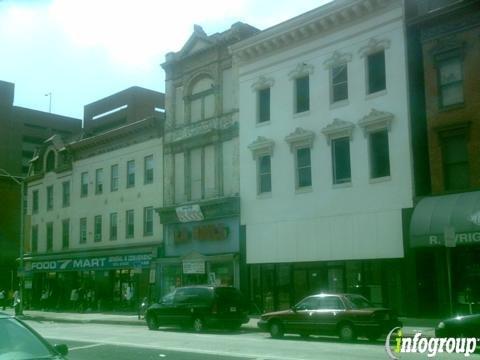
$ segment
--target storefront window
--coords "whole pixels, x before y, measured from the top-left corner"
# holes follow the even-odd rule
[[[233,286],[234,271],[233,268],[233,261],[227,262],[221,262],[215,263],[217,262],[210,263],[209,282],[213,282],[218,285],[222,285]]]
[[[378,305],[382,305],[384,301],[382,291],[382,270],[380,262],[365,262],[364,265],[366,296],[373,304]]]
[[[170,265],[165,265],[162,270],[163,270],[163,283],[162,294],[164,295],[171,292],[176,288],[182,286],[182,268],[180,264],[174,264]]]
[[[362,276],[362,271],[361,262],[357,261],[347,261],[345,266],[346,272],[345,276],[346,280],[346,291],[349,293],[359,294],[363,295]]]
[[[277,279],[276,283],[278,295],[277,302],[277,309],[279,310],[288,309],[290,306],[290,290],[291,286],[290,279],[290,265],[286,264],[277,265],[277,269],[276,274]]]
[[[262,303],[261,286],[260,265],[250,265],[250,289],[251,291],[250,298],[252,305],[251,311],[257,313],[262,313],[262,307],[263,307]]]
[[[264,312],[274,311],[274,284],[275,286],[274,277],[274,265],[264,265],[262,268],[262,294],[264,301]]]

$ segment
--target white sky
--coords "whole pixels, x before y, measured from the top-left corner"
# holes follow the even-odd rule
[[[166,52],[179,50],[192,33],[194,24],[200,24],[207,34],[224,31],[237,21],[245,22],[260,29],[264,29],[326,3],[329,0],[240,0],[235,2],[220,0],[204,0],[200,1],[182,0],[165,1],[158,0],[0,0],[0,80],[15,83],[15,105],[48,112],[50,99],[44,94],[52,92],[52,113],[82,118],[84,105],[100,99],[132,86],[139,86],[158,91],[164,92],[164,73],[160,65],[164,61]]]

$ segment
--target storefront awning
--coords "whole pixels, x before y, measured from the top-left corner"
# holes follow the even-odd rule
[[[428,247],[445,246],[444,232],[446,228],[452,228],[455,232],[455,242],[458,246],[480,244],[480,191],[473,192],[427,197],[421,200],[415,208],[410,225],[410,247]]]

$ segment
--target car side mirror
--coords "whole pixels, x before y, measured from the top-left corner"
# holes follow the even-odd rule
[[[292,311],[296,313],[298,309],[297,308],[296,306],[292,306],[291,309]]]
[[[54,349],[63,356],[65,356],[67,355],[69,351],[67,345],[63,344],[57,344],[59,345],[54,345]]]

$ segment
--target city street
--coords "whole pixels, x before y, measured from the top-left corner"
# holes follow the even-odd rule
[[[145,327],[125,325],[79,324],[26,321],[52,343],[66,343],[70,349],[69,360],[91,359],[180,359],[184,360],[209,359],[250,359],[263,360],[338,359],[388,359],[384,345],[381,341],[374,344],[360,340],[356,343],[348,344],[340,343],[336,339],[312,337],[305,340],[297,336],[287,336],[281,340],[272,340],[268,334],[243,330],[235,333],[231,333],[220,331],[197,334],[177,329],[162,329],[158,331],[150,331]],[[436,358],[445,359],[462,359],[463,355],[442,354]],[[423,359],[427,358],[426,354],[413,356],[402,353],[401,358],[410,359]],[[469,358],[480,358],[478,354]]]

